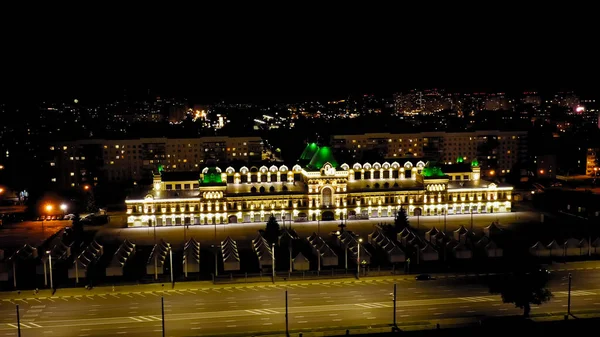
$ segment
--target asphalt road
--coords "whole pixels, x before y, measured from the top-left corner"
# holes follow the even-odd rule
[[[24,244],[29,244],[35,247],[37,247],[49,237],[53,235],[60,230],[71,225],[71,220],[55,220],[53,221],[26,221],[0,226],[0,241],[2,244],[1,249],[21,248]]]
[[[285,331],[285,290],[289,291],[289,325],[291,332],[308,331],[329,328],[363,327],[384,325],[392,323],[392,306],[391,295],[394,281],[398,286],[397,320],[400,326],[423,322],[446,324],[463,320],[474,320],[480,317],[512,315],[523,313],[511,304],[503,304],[499,295],[490,294],[487,287],[474,277],[448,277],[430,281],[416,281],[412,278],[405,277],[395,279],[371,279],[266,285],[233,287],[227,286],[208,286],[204,288],[137,292],[98,294],[37,298],[32,294],[23,294],[20,300],[3,299],[0,304],[0,336],[17,336],[15,303],[20,305],[22,336],[142,336],[161,336],[161,297],[164,297],[166,336],[199,336],[229,334],[246,335]],[[532,315],[566,313],[568,272],[572,272],[572,310],[574,314],[595,310],[600,312],[600,263],[583,264],[569,265],[572,270],[560,270],[560,265],[554,269],[548,287],[554,292],[554,299],[541,306],[533,306]]]
[[[216,240],[220,241],[230,236],[235,240],[250,240],[256,237],[257,230],[265,228],[266,223],[244,223],[220,225],[202,225],[190,226],[184,231],[184,226],[161,227],[115,228],[103,228],[96,234],[96,239],[104,243],[121,243],[125,238],[139,245],[154,245],[154,229],[158,238],[177,246],[180,246],[184,241],[184,237],[188,239],[192,237],[205,244],[214,244]],[[484,214],[473,214],[473,230],[479,232],[494,221],[498,221],[501,227],[507,227],[515,224],[540,220],[540,213],[527,211],[523,212]],[[292,223],[292,227],[301,237],[307,237],[314,232],[319,232],[323,235],[332,231],[339,230],[339,221],[326,221],[316,222],[312,221],[301,223]],[[355,232],[365,237],[373,231],[373,226],[378,223],[393,223],[393,217],[377,218],[367,220],[353,220],[347,222],[347,229]],[[434,226],[443,231],[444,225],[444,216],[422,216],[408,218],[413,227],[418,227],[423,233]],[[449,232],[457,229],[462,225],[469,229],[471,225],[471,215],[448,215],[446,219],[446,231]],[[287,220],[284,225],[290,226]]]

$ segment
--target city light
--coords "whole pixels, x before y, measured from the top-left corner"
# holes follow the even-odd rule
[[[63,212],[67,210],[67,206],[66,204],[62,204],[61,203],[60,208]]]
[[[2,188],[0,188],[0,193],[1,195],[4,191],[4,189]]]
[[[87,191],[88,189],[89,191],[90,187],[89,185],[85,185],[84,184],[83,189]]]
[[[48,204],[48,205],[45,206],[45,210],[48,212],[51,212],[53,209],[53,205]]]

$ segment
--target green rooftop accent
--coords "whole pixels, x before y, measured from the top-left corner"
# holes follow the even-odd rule
[[[334,168],[338,168],[338,164],[333,155],[331,148],[323,146],[319,149],[312,158],[310,162],[307,167],[311,169],[315,169],[318,170],[322,168],[326,163],[330,163]]]
[[[201,182],[203,184],[218,184],[223,183],[221,176],[221,173],[217,172],[216,168],[214,167],[210,167],[207,172],[203,175],[203,178]]]
[[[319,149],[319,147],[315,142],[308,144],[303,152],[300,157],[300,160],[303,160],[310,161],[317,152]]]
[[[431,167],[428,166],[423,168],[422,173],[423,176],[429,178],[440,178],[445,176],[440,167],[435,166],[431,166]]]
[[[456,163],[463,163],[464,161],[463,157],[461,157],[459,156],[456,161]]]
[[[158,170],[159,174],[163,172],[164,170],[164,164],[163,166],[162,164],[158,166]]]
[[[471,162],[471,166],[474,167],[478,167],[479,165],[479,163],[477,159],[475,159]]]

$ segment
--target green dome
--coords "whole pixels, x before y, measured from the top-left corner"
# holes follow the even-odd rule
[[[300,160],[310,161],[317,152],[319,149],[319,147],[315,142],[308,144],[303,152],[300,157]]]
[[[423,176],[429,178],[444,177],[445,175],[442,171],[440,167],[436,166],[428,166],[423,168],[422,173]]]
[[[219,173],[216,169],[216,167],[210,167],[207,172],[203,175],[203,178],[201,182],[203,184],[207,184],[222,183],[221,173]]]
[[[332,149],[326,146],[319,148],[312,158],[309,164],[308,163],[308,168],[313,169],[319,170],[328,162],[335,168],[337,168],[338,164],[333,155]]]

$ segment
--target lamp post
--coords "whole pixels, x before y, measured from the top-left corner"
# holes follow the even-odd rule
[[[569,279],[568,286],[568,310],[567,315],[570,315],[571,313],[571,289],[572,275],[573,274],[569,273],[568,278]]]
[[[447,224],[446,220],[447,210],[445,209],[443,210],[444,220],[444,234],[446,234],[447,228]]]
[[[173,285],[174,284],[173,267],[172,246],[171,248],[169,245],[170,266],[171,281]]]
[[[48,215],[53,210],[53,206],[51,204],[47,204],[45,207],[45,210]],[[45,226],[44,228],[45,223],[45,219],[43,219],[42,222],[42,229],[43,239],[45,239]]]
[[[215,264],[215,276],[218,276],[218,245],[211,245],[211,248],[214,248]]]
[[[471,225],[470,229],[472,233],[473,230],[473,211],[472,207],[470,211],[471,213]]]
[[[357,278],[360,278],[360,243],[362,240],[363,239],[359,239],[357,245]]]
[[[317,234],[320,235],[320,220],[318,216],[318,213],[317,215],[318,229],[318,230]]]
[[[273,242],[272,244],[272,278],[273,284],[275,281],[275,246]]]
[[[53,283],[52,266],[52,260],[51,251],[46,251],[47,255],[48,254],[49,260],[49,264],[50,278],[50,282],[51,288],[53,291]]]

